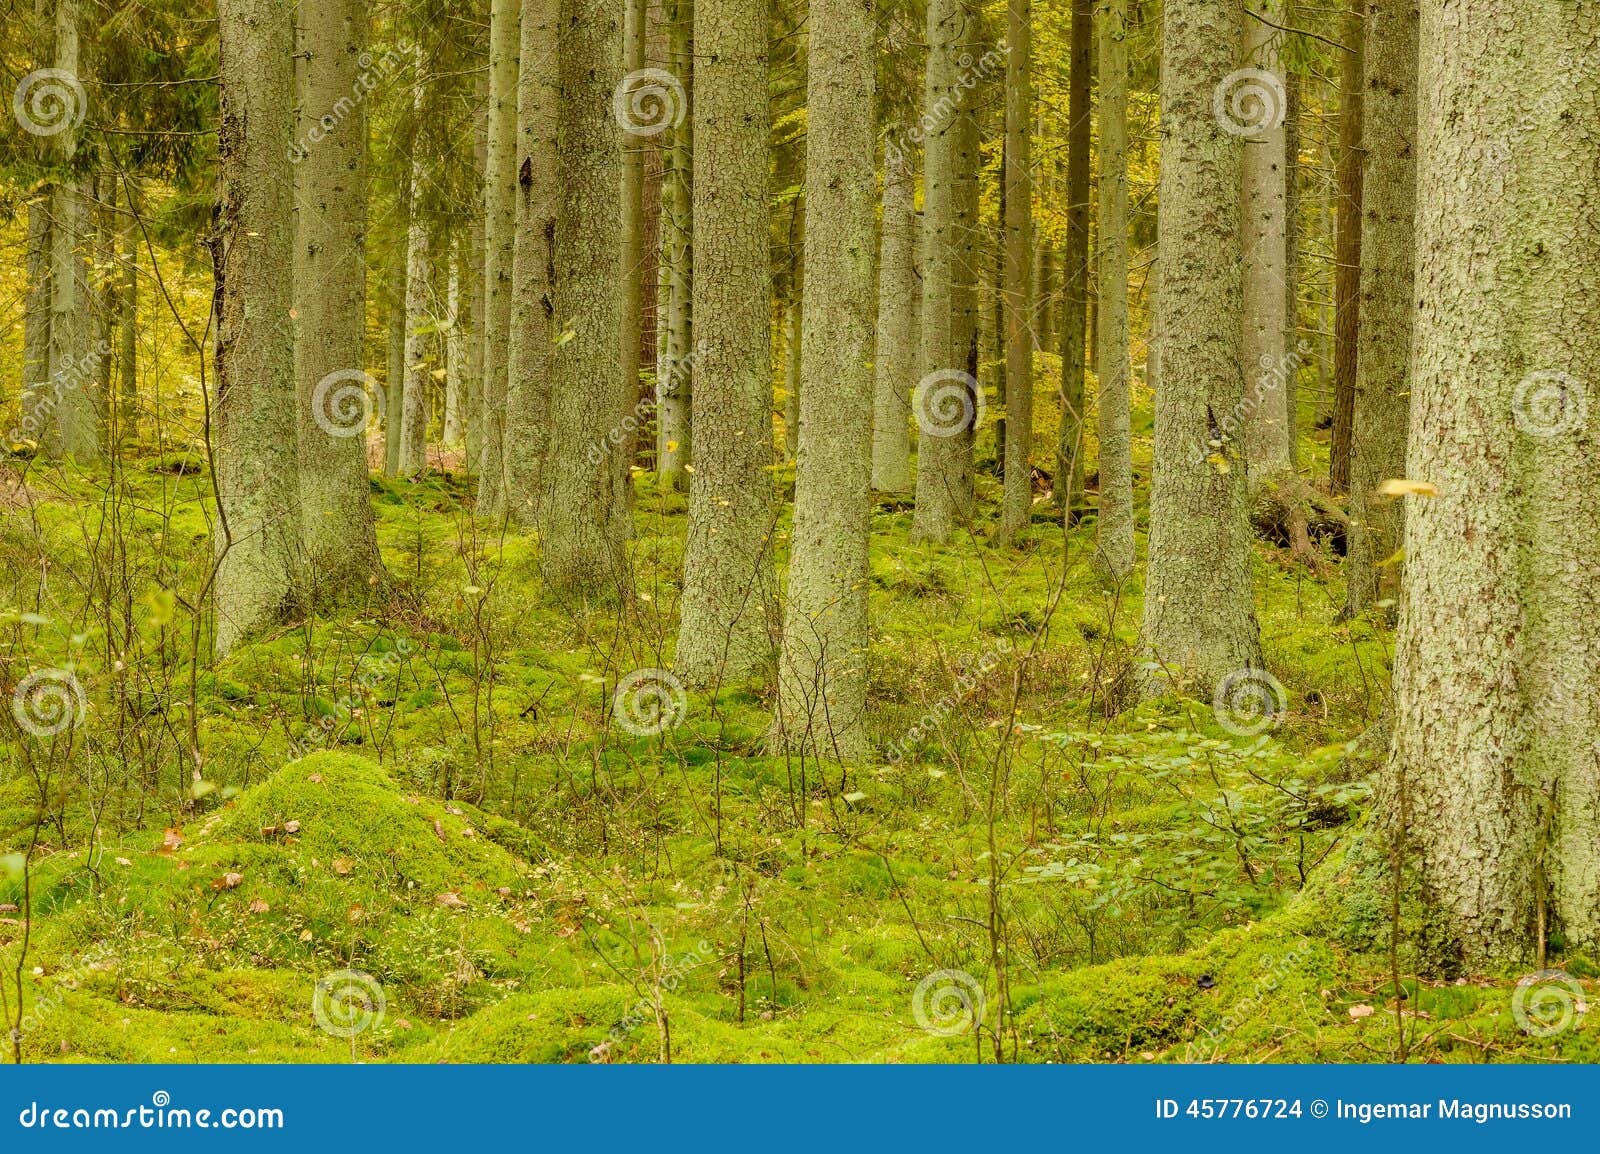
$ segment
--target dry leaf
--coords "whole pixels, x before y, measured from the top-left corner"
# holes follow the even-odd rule
[[[322,774],[313,773],[307,777],[308,782],[315,784],[320,784],[323,780]]]
[[[19,912],[20,906],[14,903],[0,903],[0,913],[15,913]]]
[[[162,844],[158,852],[169,853],[178,849],[183,844],[184,839],[180,831],[175,828],[167,828],[164,832]]]
[[[299,936],[299,940],[303,942],[310,942],[313,938],[313,933],[308,929],[303,931]]]
[[[1357,1004],[1349,1007],[1348,1013],[1352,1019],[1359,1020],[1373,1015],[1375,1011],[1373,1006],[1365,1004]]]
[[[269,912],[270,907],[268,903],[260,898],[256,898],[251,901],[248,907],[249,912],[258,914]]]
[[[291,834],[299,833],[301,823],[297,820],[291,820],[284,823],[284,829],[286,833]]]
[[[456,891],[450,891],[436,896],[436,904],[448,908],[465,908],[467,904]]]
[[[441,842],[447,841],[441,822],[436,819],[433,824],[433,830]]]
[[[124,857],[116,857],[114,860],[117,865],[129,867],[133,864],[130,860]]]
[[[334,872],[342,876],[347,876],[352,872],[354,863],[349,859],[342,857],[336,857],[331,864]]]
[[[351,925],[361,924],[366,919],[366,912],[362,906],[358,903],[352,903],[347,912],[347,919]]]
[[[1438,497],[1438,488],[1430,482],[1407,479],[1387,479],[1378,486],[1377,491],[1380,495],[1395,497],[1413,495],[1425,497]]]
[[[241,884],[244,879],[242,874],[235,872],[228,872],[220,878],[213,881],[212,885],[215,890],[231,890]]]

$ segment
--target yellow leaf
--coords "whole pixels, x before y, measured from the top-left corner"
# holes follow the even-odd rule
[[[1381,495],[1393,497],[1412,495],[1427,497],[1438,497],[1438,488],[1430,482],[1407,479],[1387,479],[1378,486],[1377,492]]]

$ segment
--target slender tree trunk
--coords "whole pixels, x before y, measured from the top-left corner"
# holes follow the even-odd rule
[[[1284,79],[1286,97],[1284,135],[1285,148],[1284,211],[1285,230],[1284,319],[1283,348],[1296,354],[1284,375],[1284,407],[1287,419],[1287,434],[1290,468],[1298,468],[1299,400],[1298,378],[1306,350],[1302,350],[1299,317],[1301,265],[1300,244],[1300,161],[1301,136],[1300,123],[1302,81],[1299,72],[1286,67]],[[1293,24],[1293,0],[1286,0],[1282,18],[1284,24]]]
[[[1437,923],[1424,928],[1432,962],[1444,970],[1534,960],[1558,933],[1569,949],[1592,951],[1600,941],[1600,735],[1600,455],[1596,451],[1592,391],[1600,376],[1600,231],[1596,218],[1600,146],[1600,89],[1578,77],[1600,57],[1600,12],[1527,0],[1491,0],[1466,7],[1428,0],[1422,6],[1416,206],[1416,310],[1408,473],[1438,494],[1413,500],[1405,518],[1405,601],[1395,650],[1395,720],[1385,793],[1391,830],[1404,830]],[[1402,37],[1407,5],[1384,4],[1373,15]]]
[[[424,156],[427,145],[421,123],[423,113],[422,62],[420,46],[417,55],[418,78],[412,107],[418,123],[411,142],[409,214],[406,252],[405,351],[398,470],[401,476],[415,477],[427,469],[427,436],[430,417],[428,392],[430,384],[430,334],[436,326],[432,312],[430,236],[425,197],[428,179]]]
[[[803,299],[802,274],[797,267],[794,279],[793,300],[786,306],[784,319],[787,356],[785,367],[785,397],[783,414],[785,437],[785,451],[788,459],[793,460],[798,455],[801,423],[801,393],[803,373]]]
[[[1396,556],[1403,530],[1403,504],[1376,491],[1384,481],[1406,476],[1406,443],[1410,397],[1409,365],[1412,335],[1414,255],[1413,223],[1416,212],[1417,87],[1419,0],[1367,0],[1363,201],[1365,228],[1362,240],[1361,313],[1350,496],[1352,513],[1347,566],[1348,612],[1361,613],[1379,597],[1392,602],[1398,597],[1400,564]]]
[[[1135,534],[1132,481],[1128,297],[1127,108],[1129,82],[1126,0],[1106,0],[1099,31],[1099,275],[1101,304],[1098,314],[1099,393],[1097,406],[1099,453],[1099,494],[1096,567],[1102,578],[1115,588],[1134,570]]]
[[[912,341],[915,292],[913,257],[916,225],[914,202],[915,178],[910,157],[892,142],[885,150],[881,239],[874,369],[875,382],[872,457],[872,489],[885,492],[902,492],[912,489],[909,413],[910,391],[917,377],[918,352]]]
[[[469,321],[464,335],[467,345],[467,377],[462,397],[464,411],[462,425],[465,454],[465,472],[477,473],[485,446],[483,423],[486,404],[484,384],[486,313],[486,245],[484,199],[487,191],[487,141],[488,73],[479,72],[475,82],[474,95],[480,109],[474,119],[474,170],[481,178],[468,229],[468,263],[463,272],[467,294]]]
[[[1009,0],[1006,101],[1005,212],[1005,363],[1007,438],[1004,453],[1004,492],[1000,532],[1001,540],[1016,542],[1030,525],[1033,500],[1031,460],[1033,409],[1031,306],[1032,228],[1031,135],[1033,120],[1031,81],[1031,0]]]
[[[559,0],[522,0],[514,169],[517,173],[509,340],[507,404],[502,429],[505,474],[507,479],[506,508],[512,519],[525,525],[536,522],[552,407],[552,365],[559,324],[588,320],[555,314],[555,244],[562,166],[558,135],[561,100],[559,58],[564,48],[559,36],[561,21]],[[606,453],[614,446],[604,441]]]
[[[391,478],[398,478],[402,437],[403,387],[406,363],[405,351],[406,337],[406,270],[405,249],[397,245],[389,263],[388,286],[387,371],[382,425],[384,436],[384,474]],[[402,196],[402,210],[407,200]]]
[[[1363,165],[1360,153],[1363,130],[1364,48],[1364,16],[1367,0],[1349,0],[1340,36],[1347,49],[1343,56],[1341,76],[1342,101],[1339,122],[1339,154],[1336,183],[1334,388],[1330,458],[1330,479],[1336,493],[1348,492],[1350,482],[1351,438],[1357,373],[1363,201]]]
[[[290,319],[293,303],[292,247],[293,192],[290,151],[293,142],[294,34],[290,8],[268,0],[221,0],[218,21],[221,105],[218,141],[220,169],[215,231],[211,240],[214,267],[217,383],[213,408],[215,479],[218,501],[215,650],[224,657],[244,638],[284,618],[301,604],[302,541],[297,449],[293,331]]]
[[[871,453],[873,435],[874,205],[876,40],[872,8],[854,0],[811,0],[806,161],[807,202],[815,214],[804,258],[814,297],[804,328],[804,415],[796,472],[796,494],[777,712],[772,735],[781,745],[851,762],[866,755],[866,729]]]
[[[128,444],[136,444],[139,434],[138,366],[138,317],[139,271],[141,237],[135,214],[135,178],[130,174],[123,174],[127,215],[123,218],[120,231],[121,277],[121,304],[118,333],[119,351],[118,359],[119,375],[118,427],[121,438]]]
[[[1238,53],[1241,11],[1238,0],[1167,0],[1162,35],[1162,153],[1159,224],[1163,260],[1161,318],[1163,345],[1182,352],[1164,359],[1161,387],[1156,396],[1154,466],[1143,627],[1143,643],[1159,670],[1144,679],[1146,696],[1168,693],[1172,682],[1208,692],[1230,673],[1260,666],[1259,631],[1253,607],[1243,428],[1244,386],[1238,356],[1241,315],[1239,211],[1241,187],[1240,141],[1226,132],[1212,109],[1217,78],[1229,73]]]
[[[1084,407],[1084,376],[1086,364],[1089,261],[1090,75],[1093,46],[1093,0],[1072,0],[1070,43],[1067,188],[1066,193],[1067,240],[1063,258],[1063,302],[1062,306],[1060,422],[1053,493],[1069,521],[1072,509],[1082,498],[1085,467],[1083,439]]]
[[[957,98],[956,39],[964,21],[960,0],[929,0],[927,14],[928,54],[924,95],[924,169],[922,377],[912,396],[912,412],[919,427],[915,502],[911,540],[943,543],[951,537],[961,506],[962,471],[960,438],[973,416],[974,379],[967,377],[966,348],[957,341],[954,285],[957,274],[955,159],[959,119],[952,111]]]
[[[540,467],[541,572],[546,590],[557,595],[624,601],[633,594],[626,547],[626,505],[619,490],[618,476],[605,451],[619,424],[619,285],[621,190],[619,127],[610,105],[621,79],[623,0],[610,0],[582,9],[567,26],[559,54],[560,104],[558,150],[563,162],[554,247],[554,316],[571,325],[571,335],[552,352],[548,454]]]
[[[634,487],[632,473],[639,423],[636,415],[641,397],[641,334],[644,327],[645,231],[644,206],[645,156],[651,147],[650,136],[625,133],[623,137],[621,248],[619,275],[621,285],[620,356],[621,393],[618,407],[625,417],[621,426],[622,438],[611,458],[627,514],[624,523],[631,535]],[[626,9],[623,39],[623,71],[631,76],[644,69],[648,23],[646,0],[625,0]]]
[[[366,458],[366,433],[372,406],[364,364],[366,277],[367,126],[364,103],[358,101],[340,118],[329,114],[361,84],[368,43],[367,10],[360,0],[328,0],[298,8],[299,129],[295,139],[305,141],[310,127],[321,122],[319,141],[295,152],[294,284],[296,321],[295,362],[301,522],[313,602],[327,602],[366,592],[370,581],[383,573],[375,531]]]
[[[768,161],[768,12],[765,0],[699,0],[695,13],[697,58],[694,159],[695,274],[693,316],[698,345],[693,402],[695,453],[675,668],[692,685],[709,686],[770,668],[778,629],[771,535],[773,531],[770,321],[770,275],[767,203]]]
[[[1246,430],[1248,462],[1255,481],[1290,468],[1290,429],[1285,382],[1284,330],[1286,238],[1285,200],[1286,154],[1282,89],[1265,91],[1258,120],[1244,139],[1242,229],[1243,278],[1242,343],[1240,355],[1248,388]],[[1282,63],[1273,28],[1248,14],[1243,24],[1247,65],[1281,78]],[[1271,18],[1276,9],[1262,0],[1250,0],[1248,11]]]
[[[965,418],[957,434],[952,439],[957,517],[969,523],[976,511],[976,431],[983,414],[982,388],[980,382],[981,319],[980,294],[984,251],[980,212],[980,177],[983,164],[976,95],[963,99],[954,132],[955,263],[952,290],[953,311],[952,328],[957,358],[964,368],[968,398],[962,410]],[[963,0],[963,24],[968,38],[958,46],[958,60],[977,60],[985,50],[978,36],[980,13],[975,0]]]
[[[671,131],[671,166],[664,185],[663,202],[664,260],[668,268],[668,294],[666,355],[657,373],[657,483],[672,490],[688,490],[690,481],[688,467],[692,459],[692,412],[694,384],[698,368],[693,351],[693,215],[695,51],[693,0],[668,0],[670,27],[669,42],[674,74],[685,93],[686,113]]]
[[[24,313],[23,369],[19,425],[13,436],[14,441],[40,443],[49,420],[48,410],[40,410],[39,399],[45,392],[50,375],[51,320],[53,290],[51,276],[53,242],[50,233],[50,197],[41,195],[29,201],[27,207],[26,261],[27,279]]]
[[[450,233],[448,251],[447,310],[448,319],[445,338],[446,384],[442,432],[442,442],[447,449],[459,446],[462,441],[462,390],[467,372],[466,357],[467,340],[463,328],[465,320],[462,311],[461,276],[463,257],[459,231],[453,228]]]
[[[485,222],[483,404],[478,510],[496,520],[507,513],[508,468],[505,455],[509,390],[512,290],[517,204],[517,133],[519,0],[492,0],[489,39],[489,91],[484,210]],[[543,51],[556,52],[552,42]]]

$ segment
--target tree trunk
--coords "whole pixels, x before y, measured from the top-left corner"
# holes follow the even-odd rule
[[[769,668],[773,657],[777,612],[771,541],[775,517],[770,466],[773,462],[769,324],[770,276],[767,203],[768,157],[768,12],[765,0],[699,0],[695,15],[696,78],[694,164],[695,270],[693,316],[698,345],[693,402],[695,453],[675,668],[689,684],[710,686]]]
[[[219,171],[216,230],[212,237],[217,335],[214,452],[219,521],[215,535],[218,557],[215,585],[217,654],[224,657],[244,638],[287,617],[301,602],[302,543],[295,400],[292,263],[282,257],[293,250],[292,166],[294,33],[291,9],[268,0],[221,0],[218,21],[221,104],[218,141]]]
[[[670,166],[663,187],[663,258],[667,268],[668,293],[666,354],[658,370],[657,397],[657,458],[658,484],[677,491],[689,489],[692,454],[692,411],[694,383],[698,368],[693,351],[693,227],[695,49],[693,0],[669,0],[671,70],[684,90],[685,114],[671,131]]]
[[[1285,190],[1286,162],[1284,89],[1263,84],[1259,104],[1243,108],[1246,116],[1259,112],[1252,122],[1244,126],[1242,231],[1243,288],[1241,361],[1250,391],[1247,397],[1246,441],[1250,472],[1259,480],[1290,468],[1290,424],[1287,404],[1284,335],[1286,237]],[[1273,28],[1247,13],[1243,26],[1247,66],[1270,73],[1276,85],[1283,72]],[[1270,17],[1276,9],[1262,0],[1250,0],[1248,12]]]
[[[23,368],[19,424],[9,437],[15,447],[26,441],[40,444],[49,422],[48,410],[39,408],[39,400],[45,394],[50,376],[50,328],[53,292],[51,273],[53,242],[51,236],[49,196],[40,194],[27,203],[26,266],[27,283],[24,310]]]
[[[623,2],[612,0],[581,9],[566,27],[559,54],[560,103],[558,150],[563,166],[553,252],[554,318],[572,327],[551,355],[549,449],[540,469],[541,572],[546,590],[557,595],[623,601],[633,594],[626,550],[625,504],[605,448],[615,445],[619,422],[619,285],[621,190],[619,126],[610,104],[621,79]]]
[[[915,177],[910,156],[893,143],[885,148],[881,239],[874,372],[875,381],[872,456],[872,489],[885,492],[904,492],[913,488],[910,455],[909,399],[917,374],[918,352],[912,341],[915,289],[913,258],[916,223],[914,203]]]
[[[1600,461],[1587,391],[1600,379],[1600,234],[1594,217],[1600,157],[1600,90],[1579,75],[1600,56],[1600,13],[1528,0],[1491,0],[1466,7],[1428,0],[1422,6],[1416,218],[1416,309],[1408,474],[1437,488],[1437,496],[1415,499],[1405,518],[1405,599],[1395,653],[1395,721],[1385,794],[1392,828],[1406,831],[1436,924],[1427,927],[1428,960],[1444,971],[1542,959],[1546,938],[1563,937],[1567,949],[1591,951],[1600,943],[1600,736]]]
[[[953,476],[958,482],[955,488],[957,518],[969,523],[976,511],[975,453],[977,428],[983,416],[983,396],[980,382],[981,316],[979,289],[981,283],[984,250],[980,211],[980,176],[983,165],[977,103],[975,99],[965,99],[956,119],[954,138],[955,258],[952,291],[952,330],[957,360],[964,368],[968,399],[962,410],[965,418],[957,434],[953,438]],[[985,49],[978,37],[980,13],[975,0],[963,0],[962,19],[968,38],[958,45],[958,60],[977,60]]]
[[[1097,408],[1099,451],[1096,567],[1102,579],[1114,588],[1131,574],[1135,561],[1135,530],[1132,481],[1128,297],[1127,108],[1130,75],[1127,50],[1126,0],[1106,0],[1099,32],[1099,265],[1100,307],[1098,311],[1099,389]]]
[[[1343,56],[1341,76],[1342,102],[1339,123],[1339,157],[1336,174],[1337,212],[1335,231],[1335,291],[1334,390],[1330,460],[1330,479],[1335,493],[1348,493],[1350,482],[1351,439],[1357,374],[1363,201],[1363,166],[1360,152],[1363,130],[1363,57],[1365,0],[1350,0],[1342,23],[1341,38],[1347,49]]]
[[[1009,0],[1007,75],[1005,110],[1006,138],[1004,176],[1006,194],[1005,225],[1005,404],[1007,435],[1003,456],[1004,485],[1000,537],[1003,541],[1016,542],[1030,525],[1033,500],[1031,459],[1033,411],[1031,304],[1032,232],[1031,134],[1033,125],[1031,78],[1031,0]]]
[[[864,724],[867,677],[871,454],[873,436],[874,208],[876,41],[872,8],[854,0],[811,0],[806,157],[806,200],[814,215],[804,258],[813,295],[803,334],[805,376],[787,603],[774,738],[781,746],[848,761],[864,758],[868,747]]]
[[[555,313],[555,243],[563,157],[557,140],[561,103],[559,59],[565,45],[558,46],[561,17],[559,0],[522,0],[514,169],[517,175],[514,206],[515,226],[509,340],[507,405],[502,427],[507,512],[514,521],[532,525],[538,518],[537,503],[541,490],[552,404],[552,370],[559,325],[589,320]]]
[[[406,271],[405,248],[396,245],[397,251],[390,257],[387,289],[388,307],[386,384],[383,404],[384,474],[392,479],[399,476],[403,398],[403,384],[405,372],[406,314]],[[401,196],[401,212],[404,219],[406,197]]]
[[[912,412],[919,427],[915,500],[911,540],[943,543],[951,537],[961,505],[961,435],[974,415],[973,400],[976,381],[967,376],[966,349],[957,342],[954,285],[957,273],[955,162],[957,127],[956,101],[960,98],[955,59],[963,14],[960,0],[929,0],[927,15],[928,54],[924,94],[924,169],[922,377],[913,393]]]
[[[794,279],[794,299],[786,306],[784,322],[787,357],[785,368],[785,396],[783,413],[786,456],[792,461],[798,454],[801,423],[801,394],[803,371],[803,281],[801,273],[797,266]]]
[[[517,204],[517,115],[519,60],[519,0],[492,0],[489,37],[489,91],[484,208],[484,293],[482,445],[477,503],[480,513],[498,520],[507,513],[508,468],[505,454],[509,391],[511,320]],[[543,51],[555,53],[553,41]]]
[[[1287,420],[1287,434],[1290,468],[1299,468],[1299,416],[1298,377],[1304,356],[1299,319],[1299,291],[1301,272],[1300,237],[1300,168],[1299,157],[1301,145],[1300,115],[1302,83],[1300,73],[1287,68],[1284,77],[1286,99],[1285,138],[1284,220],[1285,225],[1284,318],[1283,346],[1286,352],[1292,350],[1298,358],[1284,375],[1284,404]],[[1286,0],[1282,19],[1285,24],[1293,24],[1293,0]]]
[[[638,415],[641,396],[641,378],[645,259],[644,178],[646,153],[651,149],[650,134],[623,134],[623,171],[620,266],[620,384],[619,409],[624,415],[621,441],[611,456],[626,515],[623,523],[631,536],[634,487],[632,473],[639,422]],[[623,71],[631,76],[644,70],[647,33],[647,0],[625,0],[626,7],[623,40]],[[680,107],[674,100],[671,109]]]
[[[319,124],[320,140],[295,152],[294,290],[296,301],[295,369],[301,523],[314,604],[366,593],[371,579],[383,573],[375,531],[366,456],[366,433],[373,404],[364,367],[366,290],[367,124],[364,102],[357,101],[341,118],[330,114],[364,80],[361,60],[368,48],[367,13],[360,0],[329,0],[298,8],[299,128],[295,140],[304,142],[311,127]]]
[[[425,159],[429,144],[424,127],[423,53],[419,44],[416,49],[416,76],[414,82],[412,109],[415,120],[410,142],[410,186],[406,257],[406,335],[398,471],[402,477],[415,477],[427,469],[427,436],[430,416],[428,391],[430,384],[430,332],[436,327],[431,308],[431,260],[428,216],[425,197],[429,180]]]
[[[477,199],[473,205],[468,232],[468,263],[463,271],[468,303],[469,320],[464,336],[467,343],[467,377],[462,397],[464,410],[462,426],[465,455],[464,472],[477,473],[484,449],[483,423],[485,406],[484,371],[486,316],[486,246],[484,200],[487,190],[487,137],[488,75],[486,69],[475,78],[474,97],[480,109],[474,120],[474,170],[480,177]]]
[[[140,250],[142,239],[136,216],[135,177],[124,173],[123,182],[127,212],[120,229],[121,273],[121,306],[118,320],[119,364],[118,432],[125,444],[136,444],[139,433],[138,369],[138,307]]]
[[[1061,360],[1060,421],[1053,492],[1064,516],[1070,521],[1072,508],[1082,500],[1085,468],[1083,437],[1084,409],[1084,377],[1086,364],[1089,261],[1090,75],[1093,47],[1093,0],[1072,0],[1070,51],[1066,208],[1067,236],[1063,259],[1063,292],[1060,342]]]
[[[1162,257],[1161,340],[1165,348],[1179,351],[1163,360],[1161,388],[1155,400],[1155,439],[1143,639],[1149,658],[1160,667],[1143,681],[1146,697],[1168,692],[1173,683],[1207,692],[1230,673],[1260,665],[1259,633],[1251,595],[1251,546],[1243,436],[1244,387],[1238,356],[1241,315],[1239,212],[1241,188],[1240,142],[1212,111],[1217,78],[1229,73],[1238,53],[1241,10],[1238,0],[1168,0],[1164,13],[1161,86],[1162,138],[1159,223]]]
[[[446,385],[442,432],[443,446],[453,448],[462,444],[462,394],[468,370],[466,359],[467,338],[463,326],[461,282],[463,254],[459,230],[451,228],[448,248],[447,321],[445,347],[446,369]]]
[[[1400,564],[1396,557],[1403,529],[1403,504],[1376,491],[1384,481],[1406,476],[1406,442],[1409,414],[1414,262],[1413,224],[1416,211],[1416,151],[1419,0],[1367,0],[1365,92],[1361,314],[1351,471],[1351,519],[1347,568],[1348,612],[1358,614],[1380,599],[1393,602],[1398,596]]]

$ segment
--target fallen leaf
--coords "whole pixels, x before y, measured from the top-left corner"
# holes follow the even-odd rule
[[[307,777],[308,782],[315,784],[320,784],[323,780],[322,774],[313,773]]]
[[[269,904],[260,898],[256,898],[251,901],[248,907],[249,912],[254,913],[265,913],[269,912],[270,908]]]
[[[1413,495],[1430,498],[1439,496],[1437,487],[1430,482],[1399,478],[1384,480],[1377,488],[1378,494],[1393,497]]]
[[[436,819],[433,824],[433,830],[441,842],[447,841],[441,822]]]
[[[19,912],[20,906],[14,903],[0,903],[0,913],[14,913]]]
[[[164,833],[162,844],[158,852],[169,853],[178,849],[183,844],[184,839],[180,831],[176,828],[167,828]]]
[[[220,878],[213,881],[212,885],[215,890],[231,890],[241,884],[244,879],[242,874],[235,872],[228,872]]]
[[[450,891],[436,896],[436,904],[448,908],[465,908],[467,904],[456,891]]]
[[[352,903],[347,912],[347,919],[351,925],[361,924],[366,919],[366,912],[362,906],[358,903]]]
[[[114,860],[117,865],[129,867],[133,864],[130,860],[124,857],[116,857]]]
[[[349,859],[342,857],[336,857],[331,864],[334,872],[342,876],[347,876],[352,872],[354,863]]]
[[[403,1030],[411,1030],[413,1027],[409,1020],[401,1018],[396,1021],[396,1027]]]
[[[1351,1018],[1355,1020],[1359,1020],[1373,1015],[1375,1011],[1373,1006],[1366,1004],[1357,1004],[1349,1007],[1348,1012]]]
[[[298,833],[300,829],[300,822],[297,820],[291,820],[284,823],[284,829],[286,833],[293,834]]]
[[[313,934],[308,928],[307,930],[303,930],[299,936],[299,940],[303,942],[310,942],[313,938]]]

